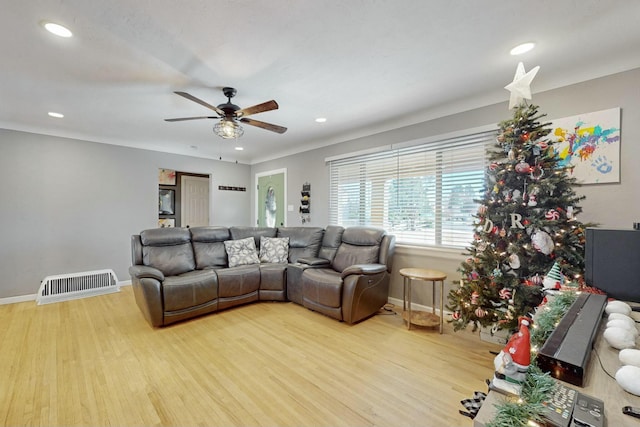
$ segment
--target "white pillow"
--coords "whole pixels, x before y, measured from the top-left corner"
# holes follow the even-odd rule
[[[630,365],[640,367],[640,350],[636,349],[622,349],[619,353],[619,359],[622,365]]]
[[[233,267],[243,265],[259,264],[260,262],[256,251],[254,237],[249,237],[244,239],[232,240],[224,241],[224,245],[228,256],[229,267]]]
[[[260,252],[259,257],[261,262],[266,263],[288,263],[289,241],[289,237],[273,238],[261,236],[260,241]]]
[[[627,348],[635,348],[635,338],[633,334],[627,330],[622,328],[614,327],[609,327],[604,331],[603,336],[604,338],[610,346],[619,350]]]
[[[628,316],[631,312],[631,307],[626,303],[618,300],[609,301],[605,309],[607,314],[615,313],[619,313],[624,314]]]
[[[640,396],[640,367],[628,365],[620,368],[615,374],[615,378],[619,385],[626,391],[635,395]]]

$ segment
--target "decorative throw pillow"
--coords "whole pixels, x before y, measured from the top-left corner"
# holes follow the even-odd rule
[[[255,246],[255,242],[253,237],[248,237],[248,238],[236,240],[229,240],[224,242],[226,252],[227,252],[229,267],[233,267],[243,265],[259,264],[260,262],[258,258]]]
[[[288,263],[289,241],[289,237],[277,238],[273,238],[261,236],[260,241],[260,253],[259,257],[261,262],[266,263]]]

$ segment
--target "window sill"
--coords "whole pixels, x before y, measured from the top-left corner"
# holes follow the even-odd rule
[[[451,260],[463,260],[465,255],[464,254],[464,248],[446,248],[423,246],[415,246],[403,244],[396,244],[396,253],[400,255],[422,255],[430,257]]]

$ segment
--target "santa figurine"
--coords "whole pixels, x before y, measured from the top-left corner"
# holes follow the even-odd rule
[[[491,386],[498,391],[519,396],[530,364],[530,336],[529,327],[533,321],[527,317],[520,317],[518,323],[519,331],[513,334],[504,348],[494,359],[494,363],[495,371]]]

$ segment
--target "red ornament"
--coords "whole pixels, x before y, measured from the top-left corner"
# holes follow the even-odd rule
[[[546,150],[548,147],[548,142],[546,141],[541,141],[537,143],[538,147],[540,147],[541,150]]]
[[[527,219],[525,219],[521,222],[523,222],[523,226],[524,224],[525,226],[530,224],[530,221]]]
[[[452,313],[452,317],[455,321],[456,320],[460,319],[461,316],[459,311],[455,311]]]
[[[532,276],[529,280],[532,284],[538,286],[542,285],[543,281],[543,279],[540,275],[536,274],[535,276]]]
[[[501,299],[503,299],[507,300],[511,298],[512,294],[510,289],[504,288],[499,291],[499,295]]]
[[[489,165],[489,170],[494,171],[497,169],[498,169],[498,163],[494,162]]]
[[[526,132],[524,132],[521,136],[522,141],[528,141],[529,139],[529,134]]]
[[[475,315],[479,318],[481,318],[485,317],[487,313],[486,310],[485,310],[481,308],[477,308],[475,311]]]
[[[516,172],[523,174],[530,173],[531,169],[531,166],[527,163],[523,161],[515,165],[515,168]]]
[[[560,213],[554,209],[550,209],[550,210],[546,212],[545,217],[548,220],[559,220],[560,218]]]

